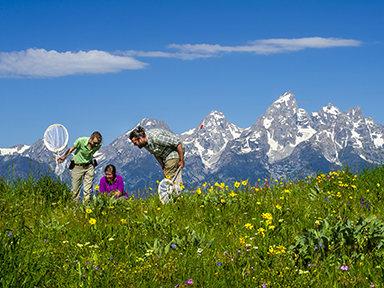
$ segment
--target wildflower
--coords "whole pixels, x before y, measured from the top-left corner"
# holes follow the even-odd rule
[[[172,245],[169,247],[174,248],[177,246],[175,244],[170,244]]]
[[[381,184],[377,183],[377,187],[380,187],[380,185]]]
[[[257,231],[257,232],[262,234],[263,236],[264,238],[265,236],[264,231],[266,231],[266,230],[260,227]]]
[[[65,240],[61,243],[65,244],[70,242],[66,240]]]
[[[241,183],[237,181],[234,183],[234,187],[238,188],[239,187]]]
[[[199,253],[200,255],[203,251],[203,249],[199,248],[197,250],[198,255]]]
[[[100,187],[98,186],[100,185],[97,185],[93,188],[97,191],[98,191]]]
[[[254,226],[250,223],[246,223],[245,226],[245,228],[250,230],[254,228]]]
[[[114,238],[109,238],[108,241],[114,241]],[[113,259],[112,257],[111,260]]]
[[[114,209],[114,206],[110,206],[109,209]]]
[[[267,286],[266,282],[265,284],[264,282],[261,286],[263,287],[261,288],[266,288]]]
[[[88,209],[90,208],[86,209],[86,213],[88,214],[92,213],[92,209]]]
[[[222,266],[222,263],[220,262],[217,263],[218,266]]]
[[[325,198],[325,201],[329,202],[329,199]]]
[[[166,175],[165,177],[166,179],[170,179],[171,178],[170,175]]]
[[[257,205],[261,205],[261,202],[256,202]]]
[[[273,230],[275,229],[275,226],[272,225],[268,227],[268,229]]]
[[[122,224],[126,223],[128,221],[126,219],[122,219],[120,220]]]
[[[233,192],[232,191],[229,195],[232,197],[234,197],[238,195],[239,194],[237,194]]]
[[[277,204],[276,207],[279,211],[282,207],[281,205]]]
[[[221,203],[225,203],[225,199],[221,199],[220,201]]]
[[[96,224],[96,219],[92,218],[89,220],[89,223],[92,225]]]
[[[348,266],[341,266],[341,268],[340,269],[344,271],[345,271],[349,269]]]
[[[102,215],[106,215],[108,213],[106,211],[102,211]]]
[[[199,196],[202,192],[200,187],[199,187],[196,192]]]
[[[12,232],[10,232],[9,231],[8,236],[12,236]]]
[[[271,220],[272,218],[273,220],[272,214],[268,213],[262,213],[262,217],[265,219]]]
[[[375,284],[373,283],[369,286],[371,287],[375,287]]]
[[[248,184],[248,179],[243,181],[242,180],[242,185],[245,186]]]

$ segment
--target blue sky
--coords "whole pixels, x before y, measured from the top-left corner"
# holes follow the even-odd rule
[[[69,147],[78,137],[88,136],[94,131],[101,131],[105,146],[146,117],[164,120],[175,133],[179,134],[195,127],[213,109],[223,113],[229,121],[243,128],[251,126],[281,94],[290,91],[294,93],[299,106],[310,114],[331,103],[343,111],[359,105],[366,117],[372,116],[377,123],[384,124],[384,52],[384,1],[358,0],[288,1],[281,0],[239,1],[160,1],[38,0],[31,1],[1,0],[0,5],[0,90],[1,103],[0,124],[0,149],[19,144],[31,144],[41,138],[49,125],[59,123],[65,125],[70,134]]]

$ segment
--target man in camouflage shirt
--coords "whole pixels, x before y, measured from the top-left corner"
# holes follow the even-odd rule
[[[129,137],[133,144],[141,149],[143,147],[152,154],[155,155],[154,156],[161,166],[163,170],[163,174],[167,177],[173,178],[175,175],[179,166],[182,168],[184,167],[184,148],[182,143],[178,137],[172,133],[168,131],[160,129],[152,129],[146,132],[140,125],[130,133]]]

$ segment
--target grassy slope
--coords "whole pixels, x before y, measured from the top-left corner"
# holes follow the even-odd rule
[[[69,200],[69,187],[48,177],[0,182],[0,230],[1,236],[0,259],[0,283],[5,287],[173,287],[305,287],[313,286],[336,287],[369,287],[374,284],[376,288],[382,283],[383,271],[381,267],[384,239],[382,208],[384,166],[367,171],[354,176],[349,170],[327,174],[293,183],[281,183],[278,179],[270,180],[263,179],[255,183],[240,182],[234,183],[214,183],[203,186],[191,193],[185,194],[172,203],[164,205],[155,197],[125,201],[118,201],[103,196],[95,197],[89,204],[77,204]]]

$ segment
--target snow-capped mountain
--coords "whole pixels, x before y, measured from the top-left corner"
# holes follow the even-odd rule
[[[373,163],[381,164],[384,159],[381,150],[384,144],[384,126],[375,123],[372,117],[365,118],[360,107],[351,108],[343,113],[336,107],[330,104],[310,114],[298,106],[292,92],[286,92],[273,102],[264,115],[259,116],[255,124],[247,128],[241,128],[231,123],[221,112],[211,111],[196,127],[178,135],[185,147],[185,167],[183,171],[183,180],[187,183],[215,180],[222,181],[245,179],[255,179],[267,177],[286,177],[295,178],[315,173],[319,171],[326,172],[346,164],[357,169]],[[134,146],[129,139],[129,133],[139,125],[147,129],[160,128],[172,131],[163,121],[145,118],[134,127],[114,140],[111,144],[102,147],[95,156],[99,164],[96,175],[95,182],[103,176],[103,169],[108,164],[114,164],[130,189],[140,188],[162,178],[162,172],[155,158],[144,149],[140,149]],[[45,148],[41,140],[17,155],[48,163],[50,159],[50,153]]]
[[[0,148],[0,154],[1,156],[10,155],[16,155],[21,154],[31,146],[21,144],[8,148]]]

